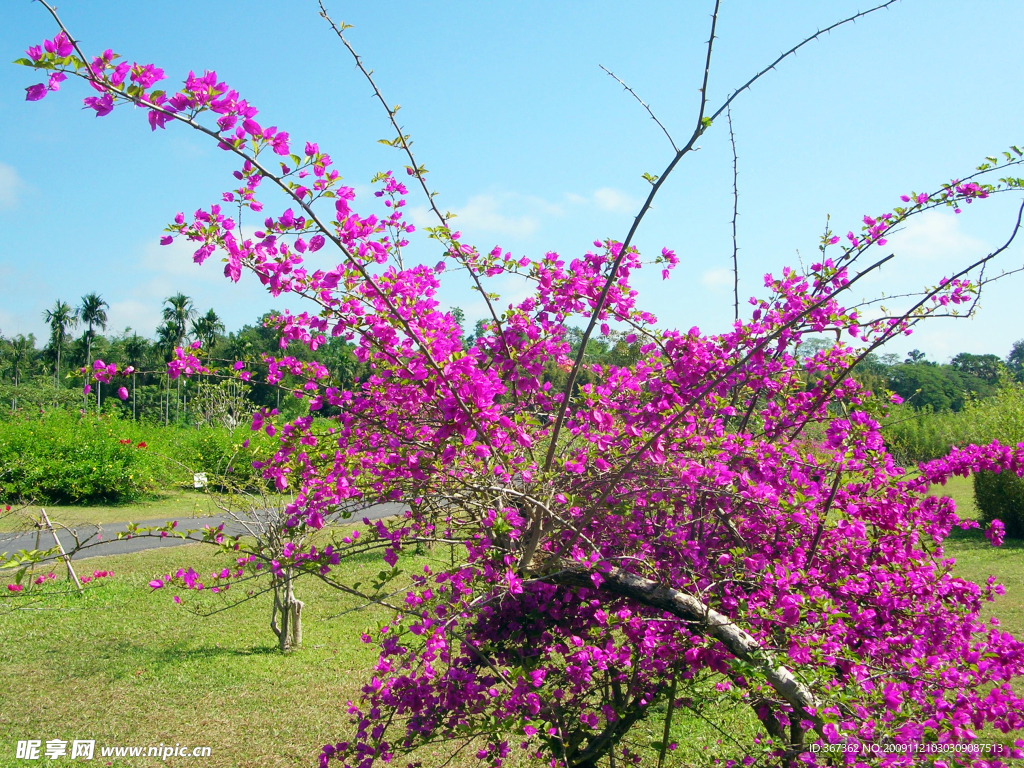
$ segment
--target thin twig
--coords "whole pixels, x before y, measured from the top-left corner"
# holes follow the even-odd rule
[[[719,12],[720,0],[716,0],[712,16],[711,32],[707,45],[706,57],[697,119],[693,134],[684,146],[677,151],[660,176],[656,178],[648,195],[637,214],[618,255],[612,265],[604,287],[592,312],[591,317],[582,339],[581,345],[568,376],[563,392],[563,398],[550,435],[550,443],[544,465],[544,472],[550,470],[556,450],[557,440],[563,425],[573,389],[582,366],[585,349],[602,312],[611,286],[615,281],[622,260],[625,256],[642,221],[652,206],[653,201],[668,177],[686,154],[694,150],[696,141],[721,113],[726,110],[735,98],[784,60],[806,45],[834,29],[894,4],[897,0],[889,0],[864,12],[860,12],[818,31],[787,51],[733,92],[719,108],[709,117],[705,117],[707,106],[707,90],[715,33]]]
[[[76,71],[70,73],[109,93],[113,98],[119,98],[184,124],[212,138],[229,151],[250,163],[264,177],[268,178],[301,208],[317,226],[318,231],[330,240],[342,253],[367,284],[386,304],[390,318],[394,318],[401,326],[406,335],[417,344],[427,365],[439,375],[443,375],[442,366],[436,361],[428,343],[421,334],[417,334],[386,292],[378,284],[366,267],[343,242],[337,230],[328,227],[312,207],[313,200],[306,201],[287,185],[284,178],[273,173],[256,158],[257,151],[250,154],[192,118],[137,96],[133,96],[114,87],[103,77],[96,76],[87,67],[85,75]],[[452,397],[477,430],[481,440],[489,445],[490,439],[479,423],[476,414],[467,406],[459,392],[452,390]],[[39,0],[71,42],[83,63],[89,61],[75,39],[59,17],[54,6],[45,0]]]
[[[731,106],[727,110],[727,116],[729,135],[732,152],[733,170],[733,200],[732,233],[733,254],[732,254],[734,286],[734,320],[739,320],[739,295],[738,286],[739,282],[737,225],[738,211],[738,161],[735,138],[731,116]]]
[[[391,145],[403,150],[409,159],[411,172],[419,182],[430,208],[434,213],[443,229],[449,230],[449,214],[442,214],[433,200],[437,193],[429,191],[424,176],[426,169],[418,165],[412,152],[409,137],[398,124],[396,118],[398,106],[392,107],[383,95],[373,78],[373,71],[365,68],[360,57],[343,33],[350,26],[343,22],[339,25],[329,16],[322,0],[318,0],[320,15],[330,26],[354,59],[357,67],[373,89],[375,96],[387,112],[389,120],[396,133],[396,138]],[[486,305],[496,328],[495,334],[501,339],[510,360],[512,356],[503,332],[504,327],[494,307],[489,294],[483,289],[478,272],[467,263],[464,263]],[[518,403],[518,392],[514,387],[513,395]]]
[[[644,102],[635,91],[611,71],[602,65],[598,66],[620,84],[625,90],[629,92],[646,111],[654,122],[659,126],[671,145],[674,151],[678,152],[679,150],[669,132],[662,122],[656,117],[648,103]]]
[[[372,70],[367,70],[363,64],[362,59],[343,34],[344,30],[350,27],[343,22],[339,25],[329,16],[322,0],[318,0],[320,15],[328,23],[354,59],[357,67],[372,87],[376,98],[384,108],[396,133],[398,143],[393,145],[403,150],[406,154],[410,163],[411,174],[419,181],[431,209],[438,219],[442,227],[448,228],[448,216],[441,213],[434,203],[435,192],[430,192],[425,182],[424,174],[413,155],[408,137],[397,123],[396,116],[399,106],[392,107],[386,100],[372,77]]]

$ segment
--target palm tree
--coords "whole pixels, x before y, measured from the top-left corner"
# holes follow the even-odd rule
[[[105,309],[109,308],[108,303],[102,299],[98,293],[93,292],[82,297],[82,303],[78,310],[78,315],[82,323],[87,324],[88,328],[85,335],[87,351],[86,370],[86,376],[88,377],[92,367],[91,346],[96,334],[94,330],[95,325],[102,330],[106,330],[108,318]],[[100,405],[100,384],[97,382],[97,409]]]
[[[206,314],[193,320],[191,326],[193,336],[200,341],[207,354],[211,352],[219,336],[224,333],[225,327],[222,321],[212,308]]]
[[[19,334],[10,340],[11,355],[10,358],[10,366],[16,388],[20,383],[21,375],[30,362],[32,357],[32,353],[35,349],[35,338],[33,334],[26,336]]]
[[[175,347],[178,346],[178,329],[172,321],[167,321],[158,327],[155,346],[158,352],[162,354],[165,362],[169,361],[173,355]],[[165,364],[164,370],[166,398],[165,411],[165,426],[169,421],[169,378]]]
[[[44,310],[43,315],[51,330],[51,343],[55,350],[56,354],[55,387],[59,386],[61,362],[61,352],[67,340],[68,330],[75,327],[78,323],[78,311],[65,302],[57,300],[52,310]]]
[[[163,317],[167,324],[174,333],[175,348],[183,345],[187,336],[189,321],[195,318],[197,314],[192,299],[180,292],[164,300]],[[181,387],[181,378],[179,377],[177,387],[176,420],[180,413]]]
[[[137,333],[133,333],[133,337],[125,341],[125,354],[128,364],[133,367],[132,378],[132,399],[133,419],[137,419],[136,400],[136,381],[137,371],[143,364],[144,359],[149,346],[148,340],[143,337],[139,337]]]
[[[162,314],[164,320],[173,325],[175,345],[181,347],[187,336],[189,322],[196,317],[197,313],[191,298],[179,292],[179,293],[165,299]]]
[[[193,337],[201,343],[203,350],[208,359],[211,357],[218,338],[225,330],[225,326],[215,311],[211,307],[206,314],[193,320],[191,325]],[[200,376],[199,385],[200,389],[204,382],[204,377]]]
[[[35,338],[32,333],[27,337],[20,334],[10,340],[9,345],[10,351],[9,366],[14,380],[15,392],[12,402],[12,410],[17,411],[17,388],[20,383],[21,374],[30,363],[35,349]]]

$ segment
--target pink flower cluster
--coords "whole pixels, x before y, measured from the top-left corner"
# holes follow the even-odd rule
[[[254,466],[281,491],[292,491],[283,534],[317,528],[375,502],[402,502],[406,512],[320,549],[289,543],[272,559],[211,528],[203,536],[240,555],[235,564],[202,580],[190,567],[151,580],[149,587],[223,592],[247,578],[278,578],[286,570],[314,574],[374,601],[423,542],[448,549],[411,574],[390,621],[362,636],[379,654],[358,701],[347,704],[351,737],[323,748],[321,763],[367,768],[441,739],[480,738],[478,758],[499,767],[517,747],[554,765],[592,764],[624,744],[631,727],[679,687],[675,706],[710,694],[756,715],[761,732],[738,747],[737,759],[792,760],[791,741],[804,745],[799,760],[812,767],[829,761],[806,744],[973,742],[984,727],[1007,733],[1024,730],[1024,699],[1013,686],[1024,674],[1024,642],[981,615],[1002,588],[992,580],[981,586],[954,575],[943,542],[962,522],[949,498],[929,495],[930,486],[979,469],[1024,473],[1024,446],[967,446],[909,476],[887,451],[879,423],[889,403],[847,375],[860,354],[843,337],[869,348],[910,330],[910,316],[872,320],[843,302],[859,276],[850,265],[910,216],[933,206],[986,198],[994,188],[956,180],[939,192],[902,197],[909,207],[865,218],[835,259],[825,254],[840,238],[827,232],[812,268],[764,275],[764,298],[751,300],[750,316],[721,334],[659,329],[654,315],[641,308],[630,278],[646,265],[636,249],[605,239],[577,257],[516,257],[499,247],[480,252],[444,226],[431,231],[444,253],[436,266],[406,261],[405,187],[390,173],[377,176],[383,211],[364,215],[317,143],[291,157],[288,133],[259,125],[256,110],[208,71],[171,96],[146,91],[164,73],[150,65],[121,68],[107,52],[90,67],[97,115],[121,101],[147,108],[153,129],[179,118],[243,158],[233,188],[207,209],[175,216],[165,243],[182,236],[195,244],[197,264],[219,252],[233,282],[249,269],[274,297],[289,293],[310,302],[310,311],[277,317],[283,347],[295,342],[315,351],[329,335],[349,339],[367,375],[350,389],[336,385],[325,366],[289,355],[262,360],[269,385],[290,381],[311,412],[285,424],[273,410],[254,413],[251,427],[279,440],[273,455]],[[441,276],[465,273],[494,313],[470,343],[441,301]],[[575,364],[574,323],[609,337],[618,328],[630,353],[617,364],[589,365],[574,387],[556,385]],[[261,211],[255,192],[266,182],[285,195],[284,209],[247,238],[224,203]],[[970,300],[977,283],[960,273],[928,291],[919,316]],[[377,551],[386,565],[374,589],[347,583],[346,557]],[[178,349],[168,368],[173,377],[211,373],[194,351]],[[530,295],[500,308],[493,285],[509,274],[527,283]],[[31,59],[41,69],[72,66],[59,36]],[[804,358],[796,349],[808,334],[834,335],[837,344]],[[667,248],[653,260],[667,277],[678,258]],[[109,382],[119,369],[96,361],[90,376]],[[881,765],[906,764],[905,754],[880,755]],[[1004,530],[993,523],[986,535],[998,545]],[[282,158],[275,169],[260,158],[266,150]],[[245,379],[253,372],[240,362],[231,373]]]

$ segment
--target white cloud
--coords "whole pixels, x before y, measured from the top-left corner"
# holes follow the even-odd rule
[[[604,187],[595,191],[593,195],[593,200],[601,209],[609,212],[622,213],[630,213],[635,211],[639,207],[640,203],[622,191],[608,187]]]
[[[466,233],[472,238],[487,235],[514,237],[529,237],[537,232],[547,219],[566,216],[566,205],[575,208],[588,207],[609,213],[633,213],[641,203],[622,191],[604,186],[587,196],[571,192],[565,193],[561,203],[553,203],[540,197],[511,192],[489,192],[471,196],[464,206],[451,209],[455,217],[452,221],[453,228]],[[423,206],[410,206],[407,210],[408,219],[418,228],[437,225],[437,221],[433,213]]]
[[[0,165],[0,208],[15,206],[18,202],[19,194],[24,185],[24,183],[14,168],[1,162]]]
[[[170,245],[162,246],[156,241],[147,242],[143,248],[142,264],[146,271],[174,278],[187,278],[189,282],[215,283],[224,280],[220,251],[215,251],[201,266],[196,264],[192,258],[199,245],[178,236]]]
[[[437,226],[438,222],[436,217],[433,212],[424,206],[409,206],[404,209],[406,219],[415,226],[417,230],[422,230],[427,227]]]
[[[702,285],[716,292],[720,292],[727,288],[731,288],[733,284],[733,271],[723,268],[715,268],[704,272],[701,276],[700,281]]]
[[[456,218],[452,225],[455,229],[512,236],[530,236],[539,228],[539,221],[535,216],[527,215],[513,216],[501,212],[502,204],[494,195],[485,194],[473,196],[465,206],[455,210]]]
[[[453,229],[467,233],[471,238],[483,235],[493,235],[517,237],[527,237],[537,232],[544,218],[564,215],[564,209],[539,197],[510,192],[476,194],[469,198],[464,206],[449,209],[454,216],[450,223]],[[412,206],[407,209],[407,217],[419,229],[439,224],[435,214],[424,206]]]
[[[987,252],[987,245],[982,241],[967,234],[962,230],[961,219],[955,214],[937,210],[924,213],[917,217],[909,219],[903,229],[890,237],[886,249],[894,252],[900,257],[916,261],[925,261],[935,264],[951,261],[966,264]]]
[[[162,321],[160,304],[153,300],[143,301],[133,298],[119,301],[113,301],[108,310],[108,327],[115,333],[120,333],[129,327],[136,332],[144,336],[150,336]]]

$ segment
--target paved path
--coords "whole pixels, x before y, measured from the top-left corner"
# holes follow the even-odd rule
[[[102,541],[75,554],[74,559],[130,553],[148,549],[183,545],[192,542],[175,537],[162,538],[147,536],[117,540],[117,533],[127,531],[126,523],[109,523],[99,526],[99,531]],[[136,522],[141,527],[161,526],[174,519],[178,520],[177,530],[202,529],[205,525],[217,526],[224,522],[226,532],[233,534],[244,533],[244,527],[228,514],[196,518],[166,518]],[[21,550],[31,550],[36,548],[36,531],[17,533],[0,533],[0,559]],[[385,503],[372,506],[355,513],[350,522],[358,522],[364,518],[374,520],[394,516],[404,511],[407,507],[398,503]],[[70,551],[75,545],[74,536],[69,531],[59,530],[58,535],[65,550]],[[96,525],[77,525],[76,529],[82,542],[97,531]],[[53,537],[49,532],[42,532],[38,549],[45,550],[53,546]]]

